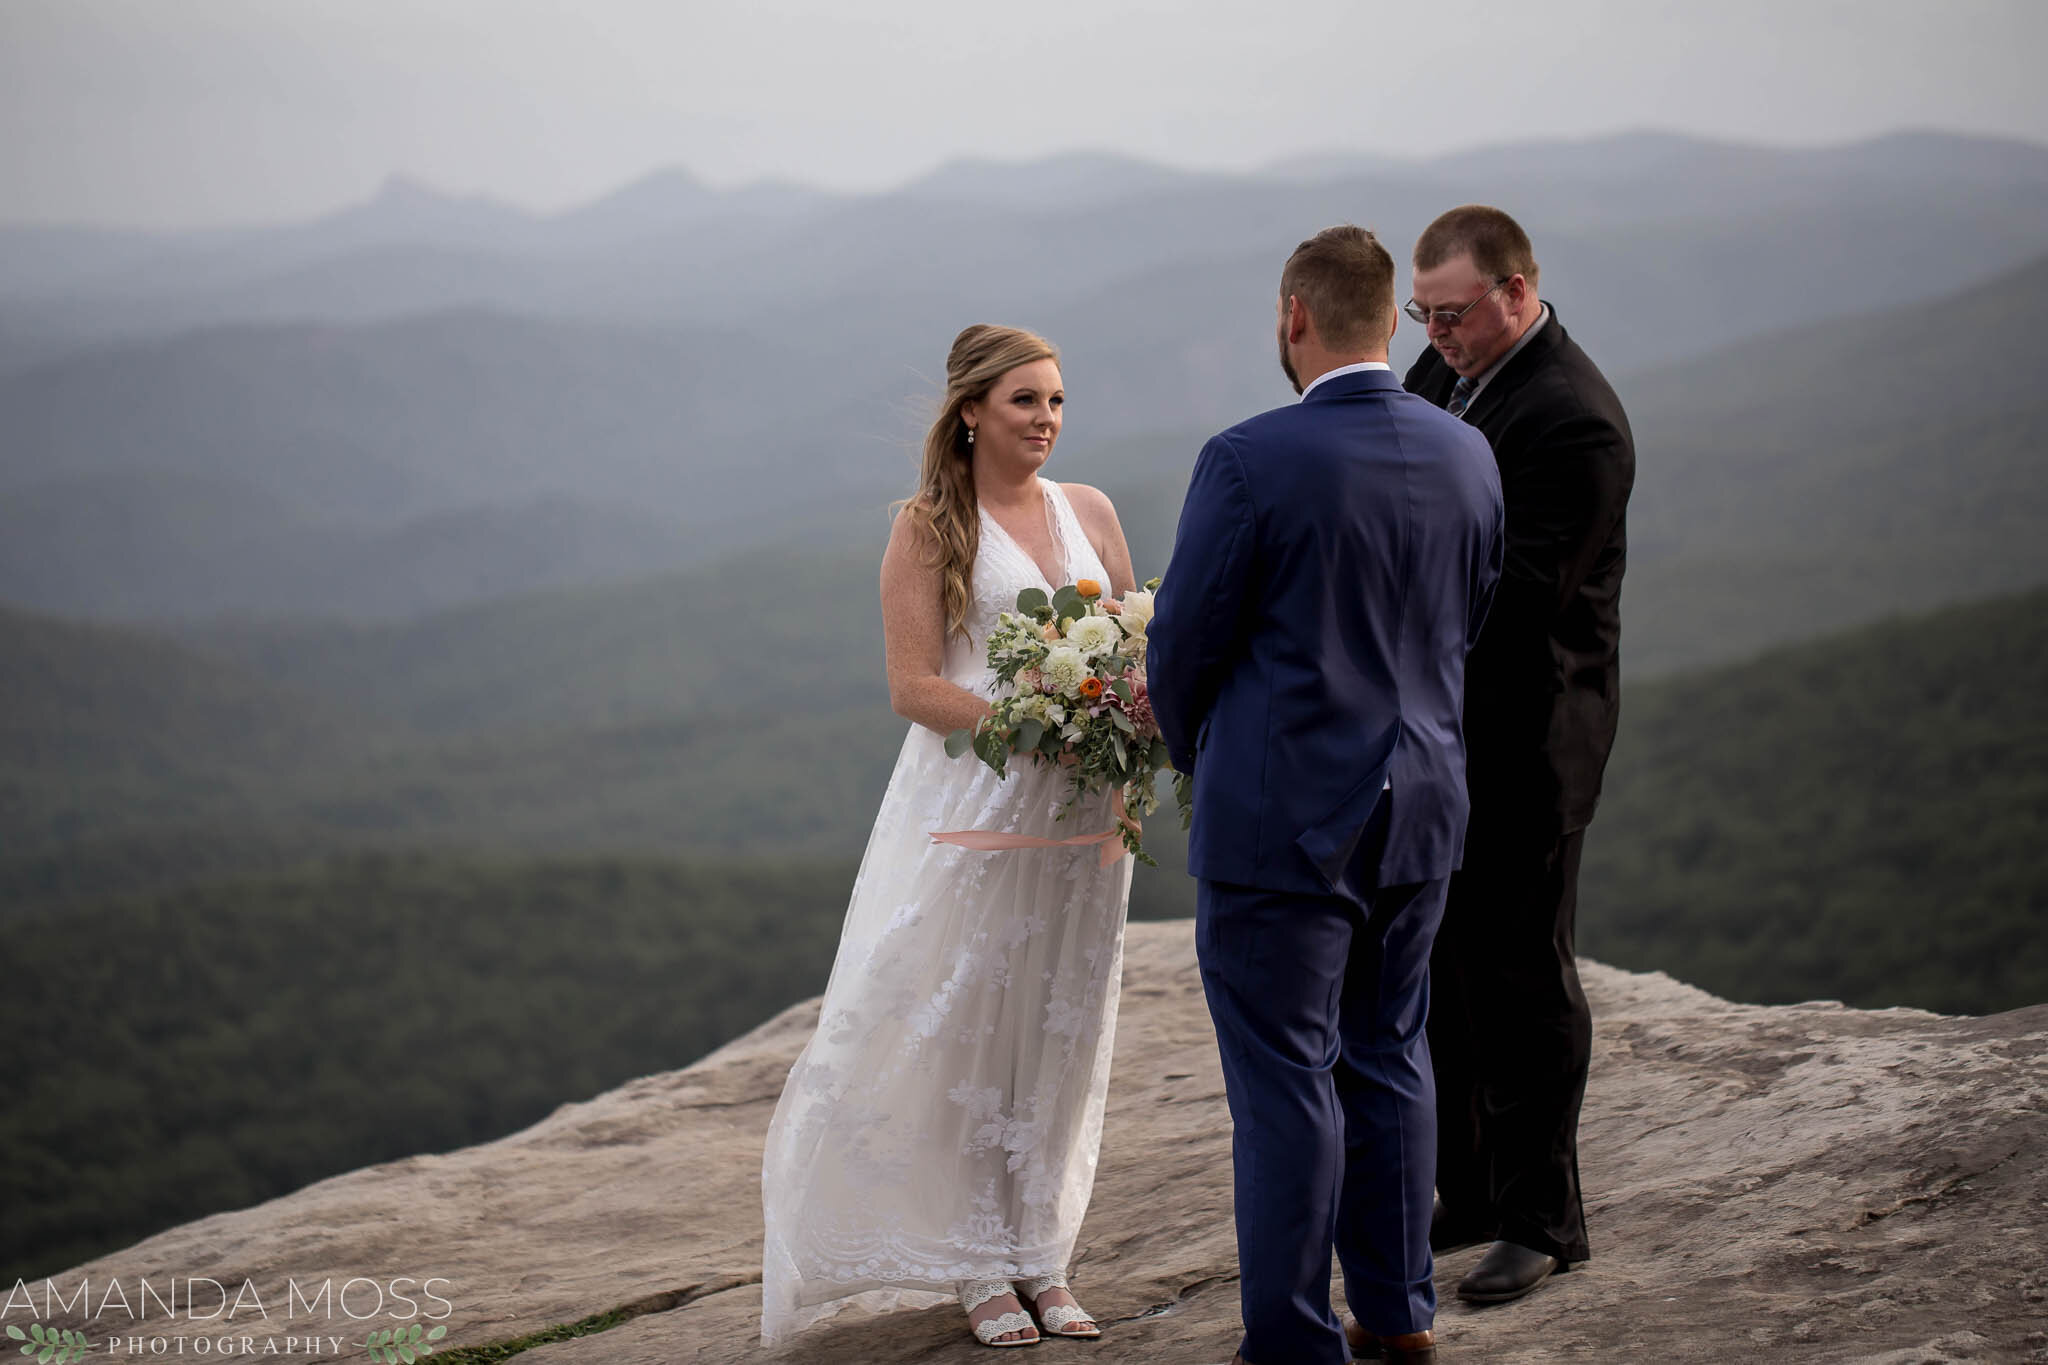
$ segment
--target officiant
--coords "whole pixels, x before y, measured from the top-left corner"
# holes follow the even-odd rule
[[[1508,214],[1471,204],[1436,218],[1415,245],[1409,315],[1426,328],[1430,346],[1405,377],[1405,386],[1484,432],[1498,464],[1505,502],[1506,567],[1490,613],[1468,660],[1464,709],[1471,815],[1462,870],[1454,875],[1432,959],[1429,1035],[1439,1105],[1438,1203],[1431,1228],[1436,1250],[1491,1243],[1457,1290],[1471,1304],[1510,1302],[1589,1254],[1577,1162],[1577,1130],[1591,1050],[1591,1018],[1575,966],[1575,907],[1581,848],[1594,814],[1619,712],[1619,599],[1625,561],[1625,510],[1635,472],[1628,419],[1613,389],[1538,292],[1538,268],[1529,238]]]

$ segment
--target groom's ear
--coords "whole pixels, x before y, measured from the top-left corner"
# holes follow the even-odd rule
[[[1298,295],[1286,295],[1283,307],[1285,336],[1290,343],[1299,344],[1310,331],[1310,323],[1308,311]]]

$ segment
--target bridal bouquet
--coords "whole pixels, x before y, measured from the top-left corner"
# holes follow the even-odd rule
[[[1067,809],[1083,796],[1105,790],[1117,791],[1116,813],[1123,849],[1150,866],[1157,863],[1143,851],[1138,817],[1157,808],[1156,775],[1172,766],[1148,702],[1145,679],[1146,635],[1157,577],[1110,609],[1097,582],[1088,578],[1048,593],[1033,587],[1018,594],[1015,612],[1002,612],[987,639],[987,661],[1001,685],[990,715],[974,731],[957,730],[946,740],[946,753],[957,758],[969,750],[1001,776],[1013,755],[1071,767],[1073,786]]]

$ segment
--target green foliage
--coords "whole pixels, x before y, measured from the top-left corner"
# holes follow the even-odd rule
[[[1623,967],[1656,968],[1731,998],[1774,1004],[1825,996],[1868,1007],[1908,1004],[1950,1012],[1984,1013],[2048,1001],[2048,685],[2048,592],[2037,591],[1777,651],[1748,663],[1625,691],[1623,727],[1584,858],[1580,950]]]
[[[12,915],[7,924],[9,1025],[0,1084],[10,1103],[0,1115],[0,1280],[52,1273],[183,1220],[268,1199],[334,1172],[493,1138],[630,1078],[681,1066],[823,986],[853,878],[851,862],[699,863],[601,858],[513,861],[446,855],[354,855],[275,877]]]
[[[437,1354],[444,1365],[496,1365],[537,1347],[597,1334],[615,1328],[641,1315],[641,1311],[614,1309],[590,1315],[571,1323],[553,1325],[513,1339],[485,1345],[447,1348]]]

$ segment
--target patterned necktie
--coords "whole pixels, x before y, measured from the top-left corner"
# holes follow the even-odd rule
[[[1446,409],[1450,415],[1462,418],[1468,407],[1477,384],[1475,377],[1461,376],[1456,382]]]

